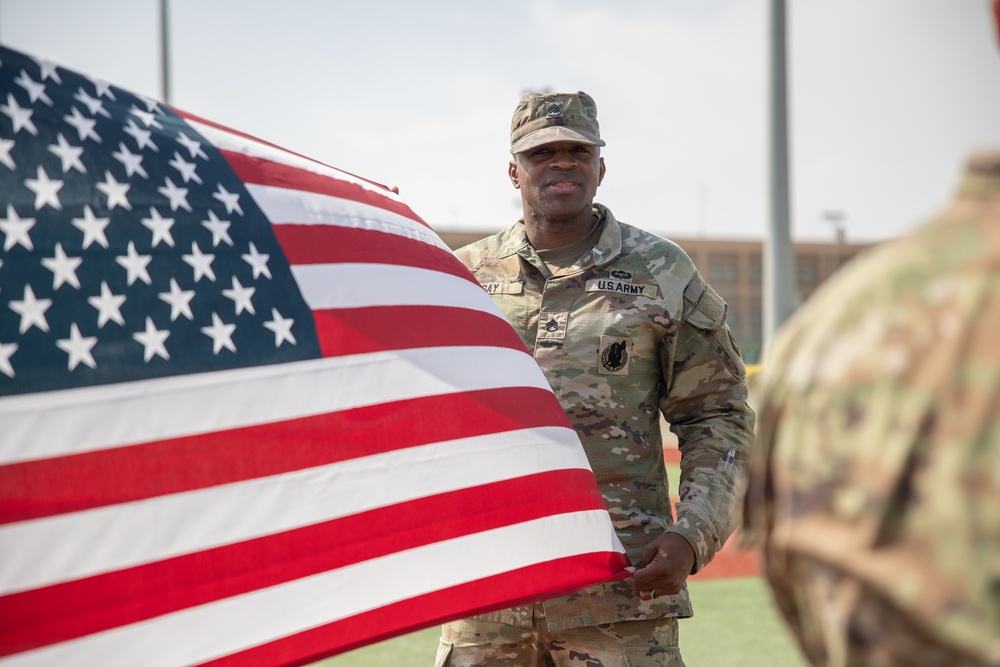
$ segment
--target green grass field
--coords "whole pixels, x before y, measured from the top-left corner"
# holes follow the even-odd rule
[[[691,581],[690,588],[696,611],[695,617],[681,621],[681,647],[687,667],[807,667],[805,662],[776,612],[763,579],[755,577]],[[344,667],[419,666],[430,667],[433,663],[440,630],[434,627],[360,649],[317,663],[313,667]]]

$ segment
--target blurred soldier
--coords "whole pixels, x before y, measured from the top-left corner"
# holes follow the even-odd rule
[[[522,96],[512,120],[509,178],[522,197],[524,218],[500,233],[457,252],[517,330],[548,379],[582,441],[621,540],[637,568],[631,579],[597,586],[564,597],[444,625],[437,665],[571,665],[610,666],[683,665],[677,643],[677,618],[692,615],[685,579],[708,564],[735,528],[734,510],[741,504],[754,415],[746,405],[745,369],[726,323],[726,304],[698,273],[690,259],[677,245],[618,221],[607,208],[592,201],[606,171],[594,100],[584,93]],[[670,506],[660,432],[661,411],[678,437],[682,460],[676,523]]]
[[[747,498],[747,521],[763,551],[766,572],[780,608],[809,659],[817,666],[915,666],[958,667],[1000,664],[1000,151],[971,158],[952,206],[937,219],[907,237],[875,247],[858,258],[821,288],[779,332],[754,388],[759,410],[758,437]]]

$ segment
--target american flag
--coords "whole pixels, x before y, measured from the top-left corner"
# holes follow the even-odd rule
[[[0,665],[275,665],[304,663],[437,622],[566,592],[619,575],[627,564],[579,442],[539,369],[487,295],[435,234],[396,195],[376,184],[48,62],[0,47],[0,541]]]

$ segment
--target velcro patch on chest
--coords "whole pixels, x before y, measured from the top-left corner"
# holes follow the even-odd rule
[[[657,289],[656,285],[643,284],[635,284],[621,280],[610,278],[598,278],[587,281],[585,288],[587,292],[601,291],[606,292],[611,292],[626,295],[642,296],[652,298],[656,297],[657,293]]]
[[[608,375],[628,375],[632,344],[628,338],[613,336],[602,336],[601,338],[598,356],[598,373]]]
[[[524,283],[521,281],[503,282],[481,283],[482,287],[487,294],[512,294],[516,295],[523,294],[524,290]]]
[[[551,313],[542,312],[540,316],[537,335],[538,340],[547,339],[556,339],[560,340],[566,338],[566,331],[569,312]]]

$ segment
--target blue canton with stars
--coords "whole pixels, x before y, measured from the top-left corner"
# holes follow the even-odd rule
[[[0,46],[0,324],[0,396],[287,362],[321,356],[311,314],[300,294],[269,223],[222,155],[167,106]]]

